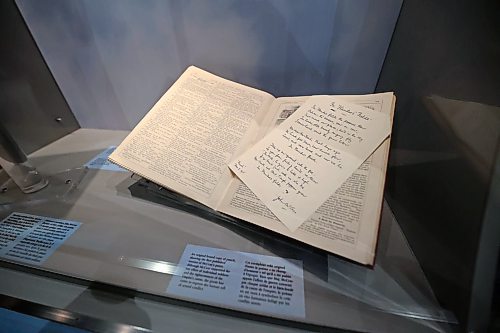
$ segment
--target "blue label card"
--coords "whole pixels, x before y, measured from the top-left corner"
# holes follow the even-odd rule
[[[301,318],[305,318],[304,290],[302,262],[298,260],[206,247],[191,245],[187,245],[179,263],[183,270],[182,275],[173,276],[167,289],[170,294],[193,300],[271,315],[282,315]]]
[[[77,230],[81,223],[77,222],[33,215],[14,212],[0,222],[0,257],[11,260],[34,265],[38,265],[43,264],[57,248]]]
[[[108,158],[112,152],[116,149],[116,146],[110,146],[91,160],[85,164],[85,166],[91,169],[95,169],[111,171],[122,172],[127,172],[127,170],[122,168],[119,166],[109,161]]]
[[[91,333],[89,331],[69,326],[55,322],[10,310],[4,308],[0,308],[0,333],[12,332],[21,333],[48,333],[46,332],[55,333]]]

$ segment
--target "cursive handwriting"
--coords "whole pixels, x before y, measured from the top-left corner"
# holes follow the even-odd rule
[[[293,124],[281,135],[287,142],[287,147],[291,149],[306,159],[307,162],[316,162],[319,160],[323,160],[342,170],[342,159],[340,158],[341,152],[338,150],[333,148],[328,144],[320,140],[311,138],[308,134],[303,131],[298,129]]]
[[[261,172],[270,182],[280,188],[286,189],[288,192],[297,194],[301,196],[306,197],[304,193],[307,185],[312,183],[317,184],[318,182],[314,176],[314,172],[306,163],[291,156],[283,149],[279,148],[273,143],[270,143],[261,153],[254,157],[257,166],[257,170]]]
[[[332,102],[329,109],[326,110],[316,105],[314,105],[295,121],[295,124],[329,141],[338,143],[344,147],[348,147],[354,142],[361,142],[365,139],[363,133],[366,129],[366,123],[371,120],[369,116],[359,111],[353,111],[344,105],[338,103]],[[355,121],[351,116],[356,116]]]
[[[285,200],[282,196],[275,197],[277,198],[272,199],[272,202],[278,202],[282,204],[282,205],[281,209],[285,210],[289,210],[296,214],[296,211],[294,206],[287,202]]]
[[[240,172],[242,173],[246,173],[245,168],[246,168],[246,164],[245,166],[239,159],[238,161],[235,161],[237,162],[233,164],[235,168],[236,169]]]

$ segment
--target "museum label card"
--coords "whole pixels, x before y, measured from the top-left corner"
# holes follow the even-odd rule
[[[81,223],[77,222],[34,215],[14,212],[0,222],[0,258],[21,262],[34,265],[40,265],[44,263],[58,247],[68,239],[79,227]]]
[[[172,276],[167,290],[169,294],[192,300],[205,302],[211,304],[259,313],[267,315],[271,314],[305,318],[303,273],[302,262],[298,260],[206,247],[191,245],[187,245],[180,260],[179,265],[184,273]]]

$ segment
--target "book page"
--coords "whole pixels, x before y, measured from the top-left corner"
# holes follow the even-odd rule
[[[219,77],[191,65],[154,106],[114,152],[110,157],[111,161],[160,185],[171,189],[213,208],[222,197],[233,176],[227,166],[232,157],[246,149],[256,135],[267,110],[274,99],[272,95]]]
[[[284,122],[250,149],[229,164],[231,169],[291,231],[296,230],[375,150],[390,133],[390,121],[388,115],[348,102],[336,96],[315,96],[310,98]]]
[[[226,196],[219,209],[220,211],[311,245],[365,264],[373,264],[381,209],[386,168],[390,142],[387,138],[382,145],[320,206],[312,216],[296,230],[292,232],[278,220],[275,216],[253,193],[238,177],[233,180]],[[260,130],[259,136],[262,137],[276,126],[280,124],[298,108],[308,97],[277,98],[271,107],[270,111],[275,117]],[[341,97],[347,100],[389,115],[393,112],[394,95],[390,93]]]

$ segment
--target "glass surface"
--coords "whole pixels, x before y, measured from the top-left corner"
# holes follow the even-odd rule
[[[30,193],[35,192],[47,186],[48,182],[46,178],[38,172],[34,166],[32,166],[24,151],[19,146],[4,126],[0,122],[0,167],[24,193]],[[0,190],[4,191],[7,189],[4,184],[0,184]]]
[[[0,261],[1,274],[10,279],[0,289],[29,298],[34,297],[36,285],[23,286],[19,271],[48,278],[54,291],[68,278],[80,286],[101,285],[106,294],[86,289],[83,311],[91,316],[155,330],[159,328],[152,323],[155,309],[144,310],[135,304],[154,299],[161,314],[169,303],[182,308],[200,308],[210,317],[219,314],[236,319],[230,328],[248,320],[307,330],[335,329],[368,332],[450,332],[483,329],[488,325],[498,253],[499,190],[499,73],[498,6],[407,1],[404,6],[386,59],[386,54],[402,1],[194,1],[57,1],[46,3],[29,0],[16,0],[17,5],[58,84],[82,128],[34,152],[29,157],[39,171],[49,176],[50,186],[34,194],[25,194],[8,185],[0,197],[0,220],[15,212],[79,222],[80,226],[47,260],[36,266],[8,260]],[[88,161],[119,143],[188,65],[196,65],[232,80],[262,89],[278,96],[347,93],[372,93],[378,81],[377,90],[395,91],[397,98],[391,155],[375,267],[365,267],[219,213],[125,171],[89,168]],[[190,245],[268,256],[303,266],[304,316],[258,311],[217,300],[175,295],[167,290],[173,277],[180,276],[187,266],[180,264],[184,250]],[[11,96],[25,96],[28,88],[7,83]],[[120,306],[129,307],[133,317],[119,312]],[[48,297],[38,302],[51,304],[59,300]],[[13,108],[5,113],[13,120],[16,114]],[[33,124],[31,119],[24,118],[19,123]],[[23,132],[25,143],[34,139]],[[103,303],[113,304],[100,312]]]
[[[451,331],[455,320],[453,314],[440,307],[388,207],[384,207],[376,264],[373,269],[352,263],[260,229],[253,228],[248,224],[209,210],[192,201],[126,172],[88,169],[84,177],[72,191],[61,200],[30,201],[23,204],[20,199],[15,207],[2,206],[2,218],[14,211],[80,222],[80,227],[43,265],[34,267],[68,276],[130,288],[147,295],[173,297],[167,291],[170,280],[184,268],[179,266],[180,257],[188,244],[298,260],[303,264],[305,317],[301,318],[243,310],[255,314],[254,320],[261,320],[263,316],[283,320],[285,325],[307,324],[310,329],[324,326],[359,331],[383,332],[388,325],[397,325],[409,332],[436,331]],[[51,170],[79,168],[108,147],[121,141],[127,132],[82,129],[34,154],[32,158],[40,170],[50,174]],[[212,306],[220,306],[219,302],[180,297],[185,300]],[[59,153],[70,150],[71,154]],[[241,311],[237,306],[232,308]]]
[[[493,298],[498,254],[500,213],[498,187],[500,124],[500,50],[500,27],[498,16],[500,9],[498,2],[479,1],[458,3],[453,1],[427,2],[407,1],[403,7],[378,85],[377,90],[395,90],[397,97],[392,147],[387,180],[387,199],[438,299],[443,306],[454,312],[466,331],[487,331],[490,321],[498,317],[498,310],[491,306],[499,301]]]
[[[28,160],[24,162],[20,163],[13,163],[4,159],[0,156],[0,165],[5,173],[7,173],[11,180],[25,193],[32,193],[38,191],[42,189],[48,185],[48,180],[42,175],[30,164]],[[4,191],[8,189],[6,184],[0,184],[0,190]]]

